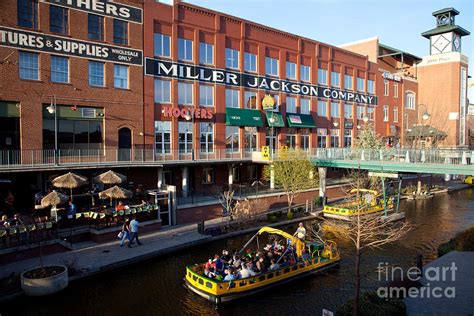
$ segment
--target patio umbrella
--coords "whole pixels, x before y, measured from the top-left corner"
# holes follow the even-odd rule
[[[111,198],[110,199],[112,203],[112,199],[120,199],[131,198],[133,194],[132,192],[116,185],[112,187],[99,193],[99,197],[103,199],[107,198]]]
[[[87,178],[84,177],[70,172],[66,174],[55,178],[52,182],[55,187],[61,188],[65,188],[70,189],[71,193],[71,202],[72,200],[72,189],[80,187],[87,184],[88,182]]]
[[[115,172],[111,170],[108,171],[103,173],[95,177],[93,181],[98,182],[105,184],[118,184],[122,183],[126,180],[126,176],[116,172]]]
[[[54,191],[52,191],[44,197],[42,198],[41,202],[41,206],[44,208],[50,206],[56,206],[67,202],[69,198],[65,195],[61,193]]]

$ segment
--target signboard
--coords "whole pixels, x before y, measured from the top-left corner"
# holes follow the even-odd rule
[[[262,146],[262,160],[269,161],[270,159],[270,147],[268,146]]]
[[[377,105],[377,97],[373,95],[309,84],[301,82],[287,81],[285,80],[239,72],[231,71],[224,69],[214,68],[197,65],[193,65],[152,58],[145,58],[145,74],[150,76],[190,80],[237,87],[242,87],[254,89],[260,89],[271,92],[276,92],[335,100],[342,100],[346,102],[352,102],[373,105]]]
[[[124,20],[124,21],[138,23],[142,24],[142,11],[140,8],[106,0],[102,1],[96,0],[39,0],[43,3],[48,3],[72,9],[100,15],[107,17]]]
[[[290,122],[296,124],[302,124],[301,117],[294,115],[288,115]]]
[[[57,36],[0,26],[0,46],[8,47],[37,52],[51,53],[51,54],[77,57],[110,62],[141,66],[142,64],[142,51],[128,48],[90,42]]]
[[[285,145],[281,147],[281,149],[282,153],[286,154],[288,151],[288,146]]]
[[[401,82],[402,80],[400,76],[395,75],[388,72],[384,72],[383,74],[383,78],[395,81],[397,82]]]
[[[457,112],[449,112],[449,120],[458,120],[459,118],[459,113]]]
[[[273,110],[275,105],[275,101],[274,99],[271,95],[267,94],[262,100],[262,109],[265,110]]]
[[[369,172],[368,175],[372,177],[376,177],[389,178],[398,179],[398,174],[396,173],[377,172],[376,172]]]
[[[344,128],[347,129],[352,129],[353,127],[353,122],[345,122],[344,124]]]
[[[162,108],[162,113],[164,117],[173,117],[177,118],[179,117],[187,119],[193,118],[202,119],[212,119],[214,115],[211,109],[207,108],[193,108],[195,107],[183,108],[167,106]]]
[[[327,129],[318,128],[317,130],[317,134],[321,136],[326,136],[327,134]]]

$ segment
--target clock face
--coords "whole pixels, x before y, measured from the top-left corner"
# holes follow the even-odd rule
[[[432,45],[433,51],[433,53],[443,53],[450,43],[450,41],[442,35],[440,35],[435,41]]]

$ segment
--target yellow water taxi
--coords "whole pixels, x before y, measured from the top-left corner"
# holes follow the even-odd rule
[[[393,209],[393,198],[387,198],[385,202],[384,197],[375,190],[363,189],[352,189],[349,194],[356,194],[356,196],[345,202],[333,205],[324,205],[323,214],[326,217],[344,220],[350,220],[358,215],[367,215],[379,212],[383,212],[385,209],[385,204],[386,202],[386,209],[389,210]]]
[[[198,264],[186,267],[185,285],[192,291],[210,301],[217,304],[233,300],[265,290],[269,288],[325,270],[338,264],[340,259],[340,255],[335,242],[331,241],[319,241],[305,242],[283,231],[269,227],[262,227],[245,245],[240,252],[256,238],[258,243],[258,236],[265,233],[277,235],[283,237],[286,241],[288,245],[293,247],[299,259],[305,250],[308,250],[309,256],[307,260],[301,261],[282,267],[277,270],[270,271],[246,278],[229,281],[220,281],[206,277],[204,274],[204,264]]]

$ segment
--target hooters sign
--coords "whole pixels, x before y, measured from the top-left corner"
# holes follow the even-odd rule
[[[211,119],[215,116],[211,109],[205,108],[196,108],[192,107],[188,108],[179,108],[177,107],[165,106],[162,111],[164,117],[173,117],[178,118],[180,117],[188,120],[192,118],[199,119]]]

